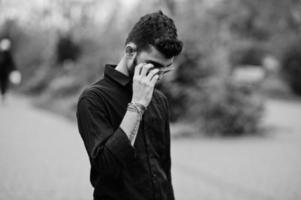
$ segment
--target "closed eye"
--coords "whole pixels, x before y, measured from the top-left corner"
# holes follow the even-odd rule
[[[166,66],[163,65],[155,61],[149,60],[144,61],[147,63],[153,64],[155,68],[161,68],[159,69],[164,68],[171,66],[173,63],[171,63]]]
[[[171,71],[175,69],[173,66],[169,66],[171,67],[166,67],[162,69],[160,69],[161,72],[166,73]]]

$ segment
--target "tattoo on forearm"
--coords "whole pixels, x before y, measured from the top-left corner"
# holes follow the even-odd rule
[[[134,144],[134,142],[137,135],[141,119],[142,119],[142,115],[145,109],[141,110],[139,106],[138,108],[135,104],[129,103],[128,106],[127,110],[133,112],[137,113],[138,115],[138,117],[135,123],[134,129],[133,130],[129,135],[129,137],[128,135],[130,141],[133,146]]]
[[[129,139],[132,145],[133,145],[135,138],[138,132],[138,130],[140,123],[140,119],[137,119],[136,122],[134,129],[130,134],[129,137]]]

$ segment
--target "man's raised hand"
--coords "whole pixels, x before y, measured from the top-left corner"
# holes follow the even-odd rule
[[[152,98],[154,88],[157,81],[159,77],[160,76],[156,74],[160,71],[159,70],[154,68],[152,64],[141,63],[136,66],[133,79],[133,91],[132,102],[139,103],[145,106],[146,107],[148,106]]]

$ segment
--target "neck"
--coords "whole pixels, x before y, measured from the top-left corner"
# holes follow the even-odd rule
[[[129,74],[126,63],[125,58],[126,57],[122,57],[122,58],[117,65],[115,69],[116,70],[122,73],[127,76],[129,76]]]

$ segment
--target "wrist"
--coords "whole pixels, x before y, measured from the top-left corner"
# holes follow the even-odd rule
[[[129,104],[131,104],[136,107],[142,112],[143,112],[147,109],[147,105],[146,107],[145,104],[132,100]]]
[[[142,116],[146,109],[147,108],[143,105],[139,103],[134,102],[130,102],[129,104],[128,102],[128,110],[134,111],[136,112],[141,116]]]

